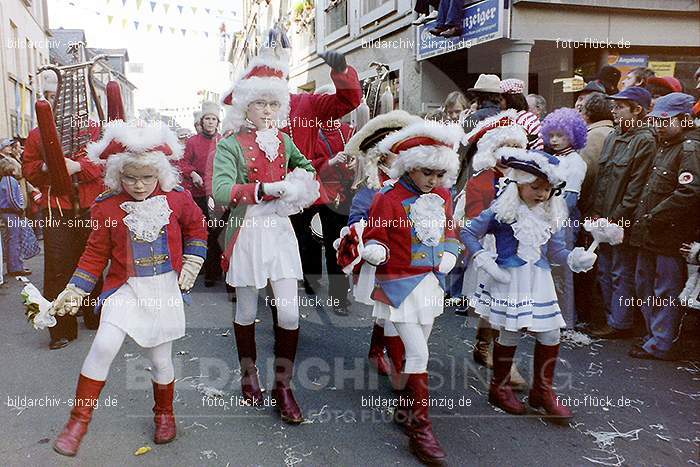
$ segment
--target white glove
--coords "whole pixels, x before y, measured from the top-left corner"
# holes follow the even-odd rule
[[[263,186],[263,193],[270,196],[281,197],[288,189],[289,182],[283,180],[278,182],[264,183]]]
[[[66,287],[57,297],[52,304],[48,314],[62,316],[67,314],[74,315],[76,314],[82,305],[83,299],[89,295],[89,293],[69,283]]]
[[[190,290],[193,286],[205,259],[195,255],[187,255],[183,255],[183,262],[181,271],[178,279],[178,283],[181,290],[186,291]]]
[[[499,266],[488,252],[484,251],[477,254],[473,257],[476,267],[482,269],[492,277],[496,282],[506,283],[510,282],[511,278],[510,273]]]
[[[588,251],[581,247],[575,247],[569,254],[567,258],[567,263],[569,267],[574,273],[585,272],[591,270],[597,258],[597,254]]]
[[[364,260],[373,265],[376,266],[386,261],[387,257],[387,252],[385,248],[381,245],[375,244],[367,245],[363,248],[361,255]]]
[[[193,184],[197,187],[201,187],[204,183],[202,178],[197,172],[193,171],[190,173],[192,180]]]
[[[457,257],[453,254],[448,252],[444,252],[442,258],[438,267],[438,271],[441,273],[448,274],[455,266],[457,261]]]

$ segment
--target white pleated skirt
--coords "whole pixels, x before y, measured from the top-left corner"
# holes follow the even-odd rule
[[[115,292],[106,299],[102,307],[100,323],[109,323],[121,329],[135,341],[140,347],[149,348],[183,337],[185,333],[185,322],[184,305],[175,270],[166,273],[153,276],[141,277],[132,277]]]
[[[373,317],[381,319],[387,319],[395,323],[415,323],[423,325],[433,324],[435,318],[443,313],[444,307],[444,292],[439,283],[437,277],[432,273],[428,273],[416,287],[397,308],[375,300],[373,311]]]
[[[297,239],[289,217],[283,217],[265,210],[263,205],[256,205],[248,208],[232,252],[229,268],[226,277],[226,283],[234,287],[240,287],[253,286],[259,289],[265,288],[268,280],[273,281],[284,279],[302,279],[302,267]]]

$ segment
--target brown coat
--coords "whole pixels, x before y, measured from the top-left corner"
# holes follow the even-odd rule
[[[602,120],[588,125],[588,133],[586,146],[578,152],[587,164],[587,169],[581,191],[579,206],[583,218],[589,215],[594,199],[594,194],[595,182],[598,172],[599,160],[605,139],[614,130],[612,120]]]

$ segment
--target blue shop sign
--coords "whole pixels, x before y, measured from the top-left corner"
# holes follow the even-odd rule
[[[465,48],[496,39],[506,37],[508,20],[509,20],[508,0],[485,0],[468,6],[464,10],[463,33],[458,37],[446,38],[432,35],[428,31],[436,26],[436,20],[421,25],[416,28],[417,39],[416,44],[416,59],[419,60]]]

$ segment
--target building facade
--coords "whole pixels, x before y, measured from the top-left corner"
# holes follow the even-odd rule
[[[48,13],[46,0],[3,0],[0,4],[0,85],[0,137],[26,136],[35,123],[34,104],[41,92],[36,73],[37,68],[49,62],[50,33],[48,27]]]
[[[520,78],[526,82],[528,92],[544,95],[551,108],[573,105],[573,91],[565,87],[565,80],[578,75],[590,80],[601,66],[610,63],[624,70],[632,67],[628,64],[651,66],[660,76],[671,74],[680,79],[688,90],[694,89],[692,75],[700,63],[700,2],[684,0],[492,0],[465,1],[464,35],[450,40],[436,38],[428,33],[433,23],[416,27],[411,24],[414,17],[412,0],[290,0],[273,0],[269,3],[248,0],[245,5],[246,19],[243,30],[235,42],[230,57],[237,76],[260,45],[265,30],[279,21],[287,28],[293,49],[290,83],[292,90],[311,90],[329,82],[328,68],[317,55],[329,48],[345,53],[349,64],[357,69],[362,79],[368,79],[376,74],[372,62],[386,63],[390,70],[390,83],[397,106],[410,112],[421,113],[439,106],[449,92],[456,90],[466,91],[481,73],[494,73],[504,78]]]

